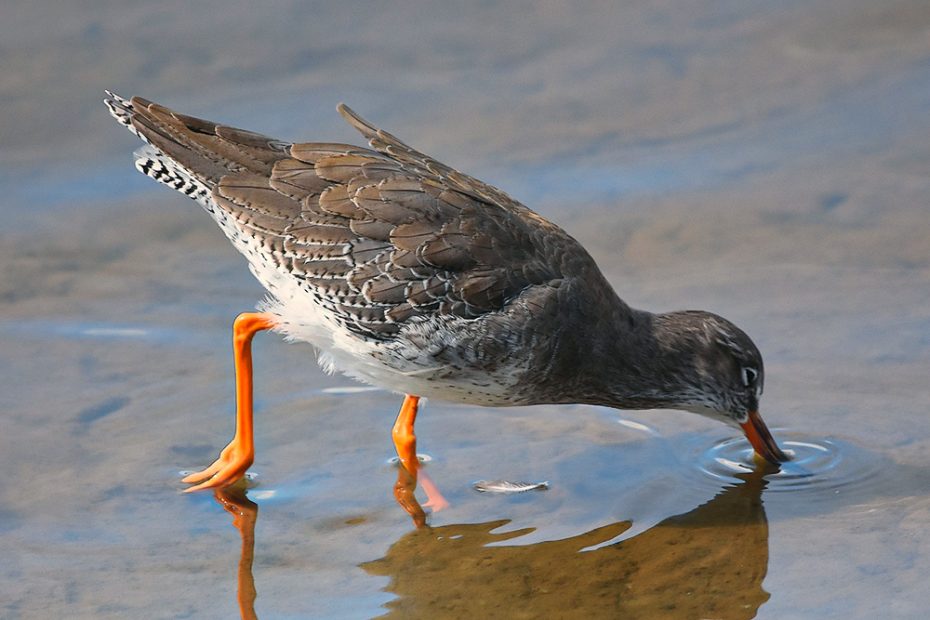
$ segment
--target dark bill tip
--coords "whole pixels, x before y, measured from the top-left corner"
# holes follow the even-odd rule
[[[758,412],[759,411],[749,411],[747,421],[741,424],[744,433],[758,455],[773,464],[777,464],[790,460],[788,456],[778,446]]]

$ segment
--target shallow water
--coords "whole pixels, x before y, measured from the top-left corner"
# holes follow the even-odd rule
[[[279,2],[261,14],[229,3],[166,13],[147,4],[57,8],[54,16],[25,3],[0,19],[5,70],[0,77],[0,210],[0,470],[0,618],[208,617],[437,617],[924,618],[930,557],[930,215],[929,11],[924,2],[817,1],[800,3],[628,3],[623,9],[591,4],[573,11],[536,3],[432,12],[414,3],[386,10],[344,2],[331,8]],[[767,362],[762,414],[791,459],[779,471],[754,462],[747,443],[722,425],[681,412],[623,412],[577,406],[495,410],[429,402],[416,424],[424,472],[450,503],[419,530],[394,500],[395,469],[389,431],[400,397],[320,373],[311,348],[261,336],[255,341],[257,459],[247,488],[183,496],[182,472],[205,467],[233,433],[229,324],[264,294],[217,229],[191,203],[147,183],[130,165],[133,138],[110,121],[98,101],[106,86],[284,137],[357,140],[332,111],[340,99],[417,146],[499,185],[567,228],[588,247],[623,298],[647,309],[706,308],[731,318],[753,336]],[[548,482],[547,490],[513,494],[476,492],[476,481]]]

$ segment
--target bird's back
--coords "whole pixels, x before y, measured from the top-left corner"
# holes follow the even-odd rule
[[[431,159],[340,106],[341,114],[369,140],[370,148],[328,143],[288,143],[178,113],[138,97],[127,101],[109,93],[106,102],[113,116],[148,144],[137,152],[136,166],[143,173],[195,199],[214,217],[234,245],[247,257],[251,270],[273,296],[266,309],[280,316],[280,330],[296,339],[312,342],[323,352],[324,360],[360,378],[426,396],[438,386],[466,385],[455,400],[514,399],[513,383],[528,372],[536,372],[555,347],[564,314],[564,289],[585,286],[610,290],[588,253],[564,231],[498,190]],[[482,382],[489,385],[469,395],[467,388]],[[524,359],[513,359],[516,346]]]

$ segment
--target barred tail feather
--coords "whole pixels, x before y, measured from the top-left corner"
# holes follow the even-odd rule
[[[210,186],[195,177],[192,173],[152,144],[143,132],[139,131],[132,121],[133,114],[137,112],[133,103],[108,90],[104,102],[113,118],[146,144],[134,152],[135,166],[138,171],[155,180],[190,197],[209,211],[213,211]]]
[[[138,171],[155,180],[190,197],[207,210],[212,212],[211,189],[207,184],[198,179],[172,159],[148,143],[134,152],[135,166]]]
[[[133,125],[131,121],[131,117],[134,110],[133,105],[127,100],[106,89],[106,96],[103,101],[108,109],[111,116],[135,135],[148,144],[149,142]]]
[[[113,117],[147,145],[135,152],[135,167],[145,175],[192,198],[217,217],[216,204],[212,195],[214,189],[226,175],[248,173],[270,175],[274,163],[287,155],[289,144],[251,132],[221,125],[209,121],[178,113],[140,97],[125,99],[107,90],[104,102]]]

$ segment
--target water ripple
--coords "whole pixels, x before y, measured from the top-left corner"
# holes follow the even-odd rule
[[[853,443],[834,438],[813,438],[803,434],[782,431],[774,433],[779,444],[792,459],[766,474],[768,492],[805,492],[818,493],[837,492],[841,489],[850,490],[863,490],[875,481],[882,469],[881,459]],[[760,466],[749,444],[741,437],[731,437],[717,441],[696,455],[697,470],[708,479],[725,483],[737,483],[741,481],[739,474],[748,474]]]

